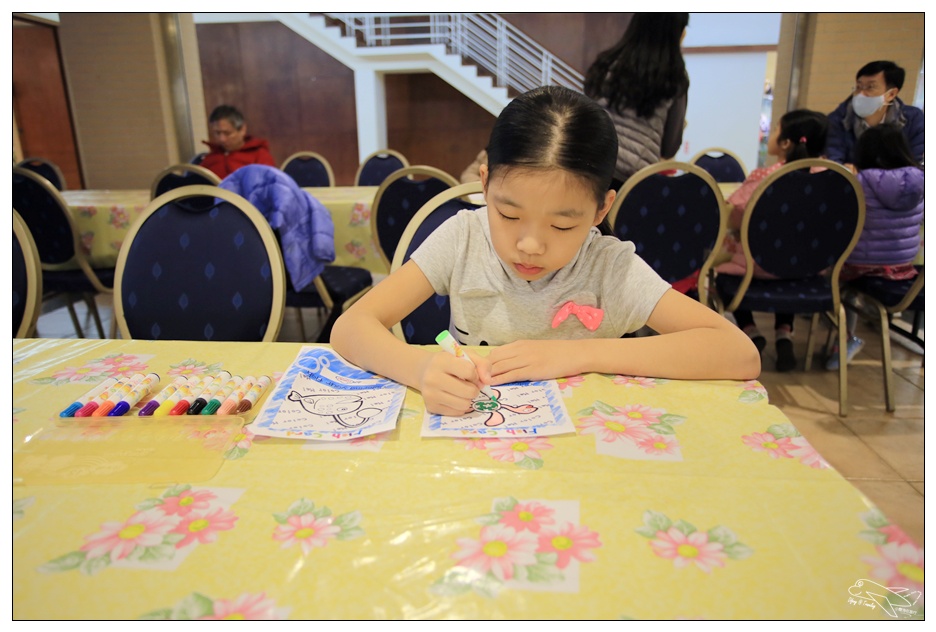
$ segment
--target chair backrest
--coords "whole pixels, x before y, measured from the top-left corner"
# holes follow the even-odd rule
[[[638,255],[669,283],[674,283],[699,272],[702,279],[713,264],[726,231],[725,204],[719,188],[712,176],[697,166],[677,161],[664,161],[641,169],[628,179],[619,191],[608,216],[614,232],[620,239],[633,242]],[[704,303],[707,299],[706,287],[699,283],[699,300]],[[676,171],[676,175],[661,173]]]
[[[76,266],[82,270],[89,281],[98,292],[109,293],[113,289],[104,285],[91,267],[85,250],[81,247],[78,232],[66,203],[60,192],[55,189],[48,180],[29,170],[15,167],[13,171],[12,205],[19,213],[34,239],[43,271],[74,270]]]
[[[372,234],[384,264],[389,268],[397,246],[408,223],[424,204],[440,193],[459,184],[453,176],[436,168],[423,165],[416,165],[397,170],[385,179],[378,189],[373,202],[370,217]]]
[[[828,271],[835,303],[839,304],[838,278],[842,266],[859,239],[865,220],[865,199],[861,185],[851,172],[835,162],[819,159],[806,159],[790,162],[774,172],[759,184],[745,209],[740,229],[741,243],[748,265],[737,295],[742,295],[747,288],[753,275],[755,261],[764,271],[780,278],[789,279],[812,277]]]
[[[173,190],[152,201],[129,230],[118,256],[114,298],[115,314],[122,338],[245,341],[276,341],[283,317],[285,276],[282,257],[271,228],[261,214],[242,197],[217,187],[194,185]]]
[[[463,209],[476,210],[485,204],[470,201],[467,196],[483,192],[481,182],[477,181],[452,187],[435,196],[423,205],[408,223],[395,252],[391,267],[391,273],[408,261],[412,254],[429,235],[443,223]],[[450,327],[450,315],[449,300],[447,296],[434,295],[391,328],[398,338],[412,344],[434,344],[436,334]]]
[[[18,338],[30,337],[33,333],[41,310],[42,296],[42,273],[35,242],[28,228],[20,215],[13,209],[13,230],[12,305],[13,337]]]
[[[696,154],[689,162],[698,166],[706,171],[714,177],[716,182],[723,183],[743,182],[747,174],[744,164],[738,156],[729,150],[721,148],[709,148]]]
[[[355,186],[379,186],[387,176],[400,169],[410,166],[408,160],[400,153],[390,149],[385,149],[374,152],[365,158],[358,167],[354,182]]]
[[[199,185],[215,186],[220,183],[220,178],[213,172],[208,169],[195,164],[181,163],[166,168],[156,176],[151,186],[151,199],[154,199],[170,191],[184,186]]]
[[[201,152],[196,154],[190,159],[189,164],[200,165],[206,156],[207,156],[208,152]]]
[[[330,187],[335,185],[334,173],[330,164],[324,156],[315,152],[304,151],[292,154],[282,163],[281,170],[291,176],[300,187]]]
[[[23,160],[15,166],[27,169],[45,178],[51,183],[53,187],[60,191],[65,190],[66,186],[65,178],[59,167],[52,162],[43,158],[35,157],[31,157]]]

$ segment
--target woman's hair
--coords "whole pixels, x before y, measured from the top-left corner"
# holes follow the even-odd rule
[[[500,170],[513,167],[565,170],[580,178],[593,192],[598,204],[602,205],[611,184],[616,162],[618,144],[616,131],[608,114],[591,99],[576,91],[558,86],[544,86],[529,91],[513,99],[499,115],[494,125],[487,148],[489,173],[493,175]]]
[[[913,155],[908,141],[901,128],[895,124],[883,123],[865,130],[857,140],[855,151],[855,167],[860,170],[873,168],[890,169],[912,166],[919,166]]]
[[[682,35],[689,22],[689,13],[635,13],[622,38],[611,48],[601,53],[587,71],[584,86],[584,93],[595,99],[606,98],[609,107],[620,114],[629,107],[645,118],[651,115],[663,100],[677,97],[688,91],[689,79],[680,47]]]
[[[788,140],[793,144],[784,159],[788,162],[808,158],[818,158],[822,156],[825,150],[828,127],[828,119],[826,115],[815,111],[803,109],[789,111],[782,116],[779,123],[778,141]]]

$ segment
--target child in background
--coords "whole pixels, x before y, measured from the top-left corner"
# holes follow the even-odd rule
[[[821,158],[826,143],[828,120],[825,114],[804,109],[791,111],[783,115],[769,137],[767,150],[769,155],[776,156],[781,159],[773,165],[752,171],[741,186],[726,200],[731,206],[729,227],[733,232],[728,235],[724,248],[733,255],[730,261],[720,265],[715,269],[719,273],[743,276],[746,270],[746,262],[737,232],[740,228],[745,209],[757,187],[764,179],[790,161],[808,158]],[[797,366],[792,344],[794,314],[777,312],[775,316],[776,369],[780,372],[790,371]],[[738,310],[733,313],[736,323],[753,341],[760,353],[766,346],[766,339],[756,326],[751,310]],[[757,267],[754,273],[755,278],[769,279],[774,277]]]
[[[878,276],[893,280],[913,279],[918,273],[912,262],[917,256],[920,246],[920,229],[924,215],[924,173],[914,158],[907,140],[901,128],[893,124],[881,124],[865,130],[857,140],[854,166],[865,196],[866,208],[866,220],[859,240],[843,267],[839,279],[844,282],[863,276]],[[848,308],[846,321],[848,333],[847,358],[849,364],[865,343],[854,335],[858,313]],[[826,363],[826,369],[836,370],[840,367],[837,344]]]
[[[600,234],[597,228],[609,211],[616,193],[609,188],[616,161],[617,139],[610,117],[593,100],[566,88],[551,86],[534,89],[514,99],[497,118],[488,145],[488,162],[479,170],[488,207],[475,211],[463,210],[434,231],[403,266],[373,288],[339,318],[330,337],[334,350],[359,366],[420,390],[430,413],[463,415],[483,385],[557,378],[591,372],[689,379],[753,379],[760,373],[759,357],[748,337],[717,313],[670,288],[635,252],[634,244]],[[450,296],[451,332],[463,345],[496,345],[486,357],[471,353],[475,366],[447,353],[405,344],[388,330],[435,293]],[[620,338],[647,324],[661,335],[639,338]]]

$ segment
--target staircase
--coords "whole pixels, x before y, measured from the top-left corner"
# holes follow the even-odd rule
[[[556,84],[582,90],[582,75],[551,54],[495,13],[332,13],[324,14],[292,13],[274,13],[272,16],[354,71],[365,76],[399,72],[432,72],[496,117],[514,95],[541,85]]]

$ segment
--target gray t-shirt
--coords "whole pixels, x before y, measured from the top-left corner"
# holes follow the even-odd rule
[[[487,208],[464,210],[445,222],[428,237],[411,256],[437,293],[450,296],[452,334],[464,345],[500,345],[523,339],[619,338],[644,326],[658,301],[669,287],[635,252],[634,243],[603,235],[594,227],[576,256],[564,268],[531,283],[519,277],[498,258],[491,241]],[[593,332],[586,328],[575,315],[571,315],[555,329],[551,327],[554,316],[567,301],[603,309],[605,314],[598,329]]]

